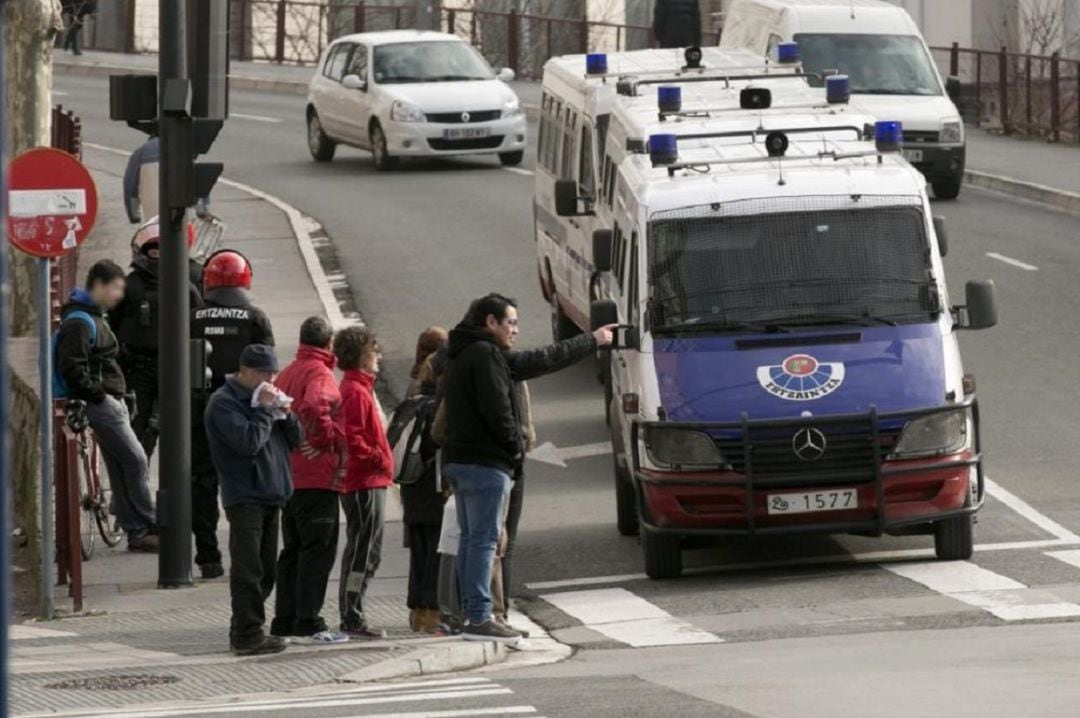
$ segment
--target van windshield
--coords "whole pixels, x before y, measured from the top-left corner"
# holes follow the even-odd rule
[[[796,326],[857,325],[890,325],[932,321],[941,310],[931,269],[924,217],[918,206],[874,206],[856,209],[845,208],[709,217],[707,212],[655,215],[649,226],[649,307],[652,329],[658,333],[698,332],[783,331]]]
[[[853,94],[937,96],[942,94],[940,83],[924,45],[919,37],[907,35],[847,34],[797,34],[794,38],[799,44],[804,69],[808,72],[819,74],[827,70],[836,70],[849,76]],[[822,81],[811,78],[811,83],[820,86]]]

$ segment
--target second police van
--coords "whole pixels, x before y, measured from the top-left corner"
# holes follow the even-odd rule
[[[964,306],[951,303],[941,260],[948,248],[943,222],[932,217],[924,179],[901,155],[901,124],[873,119],[846,105],[851,90],[846,77],[823,78],[826,89],[813,90],[767,68],[611,77],[598,64],[590,68],[616,87],[599,156],[611,160],[610,173],[592,194],[575,179],[557,183],[555,214],[595,225],[592,248],[577,258],[550,256],[567,250],[564,245],[538,240],[540,262],[579,264],[590,277],[589,304],[575,296],[572,315],[590,312],[592,325],[621,324],[606,376],[615,469],[618,528],[623,535],[640,533],[646,572],[652,578],[676,577],[682,570],[682,547],[687,538],[804,533],[931,534],[940,559],[966,559],[973,550],[973,516],[984,500],[975,380],[963,372],[956,330],[989,328],[997,322],[992,283],[968,282]]]

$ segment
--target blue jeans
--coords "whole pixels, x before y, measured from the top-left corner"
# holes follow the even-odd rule
[[[131,427],[129,414],[123,401],[108,395],[103,401],[97,404],[88,402],[86,412],[108,473],[114,508],[118,523],[128,536],[129,540],[140,538],[153,528],[156,522],[155,512],[150,493],[147,455]]]
[[[463,610],[469,622],[473,624],[483,623],[491,618],[493,603],[491,591],[492,569],[498,540],[503,527],[503,506],[511,486],[511,478],[506,472],[492,467],[451,463],[443,466],[443,474],[449,481],[455,495],[460,534],[460,540],[457,558],[457,570]]]

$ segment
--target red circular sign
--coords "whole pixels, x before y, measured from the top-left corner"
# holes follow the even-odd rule
[[[61,150],[50,148],[34,148],[19,155],[10,163],[8,185],[8,234],[10,242],[19,249],[36,257],[49,258],[59,257],[81,245],[89,234],[96,220],[98,205],[96,186],[88,169],[73,156]]]

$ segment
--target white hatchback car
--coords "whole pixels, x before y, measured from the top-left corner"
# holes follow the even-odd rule
[[[371,150],[377,170],[392,169],[399,158],[483,154],[497,154],[504,166],[521,164],[527,143],[527,124],[518,97],[506,83],[514,78],[513,70],[505,69],[495,73],[483,57],[467,43],[451,34],[414,31],[392,31],[349,35],[334,41],[323,54],[309,89],[307,116],[309,150],[316,161],[331,161],[338,143]]]

